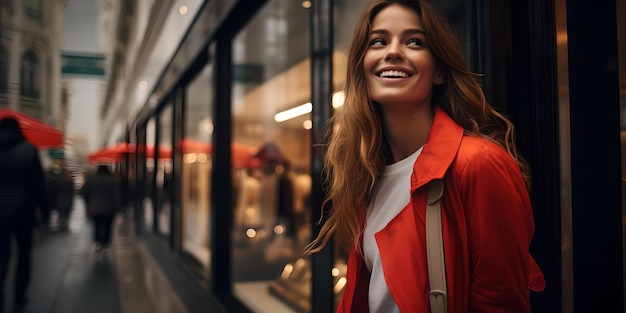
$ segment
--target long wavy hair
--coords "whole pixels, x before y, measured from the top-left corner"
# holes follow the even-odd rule
[[[436,60],[438,68],[445,77],[445,83],[433,87],[431,105],[440,107],[458,124],[464,128],[466,134],[487,139],[505,148],[519,166],[528,186],[529,172],[527,164],[516,150],[513,123],[489,105],[474,73],[470,71],[451,28],[442,14],[425,0],[376,0],[364,11],[357,22],[350,47],[348,58],[344,105],[338,109],[330,120],[327,134],[328,144],[325,148],[324,163],[324,182],[329,194],[322,205],[330,210],[328,216],[318,235],[304,251],[308,254],[318,252],[326,245],[333,235],[342,243],[360,250],[360,239],[367,206],[375,186],[387,162],[383,124],[378,106],[369,97],[363,62],[374,17],[385,8],[393,4],[399,4],[418,13],[428,40],[428,44]]]

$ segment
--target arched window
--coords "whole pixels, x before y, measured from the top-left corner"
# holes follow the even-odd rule
[[[8,63],[9,65],[8,56],[8,51],[4,46],[0,45],[0,93],[7,93],[8,87]]]
[[[40,0],[23,0],[25,10],[26,14],[32,17],[37,18],[41,18],[42,14],[42,1]]]
[[[38,62],[36,54],[32,50],[28,50],[30,51],[25,52],[22,58],[20,74],[20,90],[22,95],[35,98],[39,97],[39,93],[37,81],[37,76]]]

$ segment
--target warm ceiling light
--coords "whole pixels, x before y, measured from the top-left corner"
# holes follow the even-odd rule
[[[303,104],[293,108],[275,114],[274,118],[276,122],[282,122],[311,112],[312,110],[312,104],[313,103],[310,102]]]
[[[148,84],[145,80],[143,82],[142,80],[139,84],[139,88],[143,90],[147,88]]]
[[[303,104],[287,110],[275,114],[274,118],[276,122],[282,122],[302,115],[312,112],[312,105],[309,101],[308,103]],[[343,106],[345,99],[345,95],[344,91],[338,91],[333,94],[331,99],[332,107],[336,109]],[[307,126],[303,125],[305,128]]]
[[[312,121],[310,120],[305,120],[303,123],[303,128],[307,130],[313,129],[312,128]]]
[[[179,8],[179,13],[180,15],[184,15],[187,14],[188,10],[188,7],[185,5],[181,5]]]
[[[311,1],[310,1],[306,0],[308,1],[303,1],[301,5],[302,5],[302,7],[306,9],[310,8],[312,4]]]

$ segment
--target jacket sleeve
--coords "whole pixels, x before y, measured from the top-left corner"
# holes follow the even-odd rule
[[[514,312],[525,313],[530,312],[528,283],[529,279],[529,247],[534,229],[534,225],[531,206],[527,190],[518,166],[505,150],[499,148],[487,146],[469,160],[463,172],[461,192],[466,206],[468,239],[471,267],[470,300],[470,312]]]

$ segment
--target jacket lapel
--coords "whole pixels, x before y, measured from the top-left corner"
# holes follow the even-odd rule
[[[443,178],[447,170],[453,162],[459,148],[464,132],[463,128],[458,125],[439,107],[435,107],[435,113],[434,120],[422,152],[415,163],[411,179],[411,195],[419,188],[425,185],[431,180]]]

